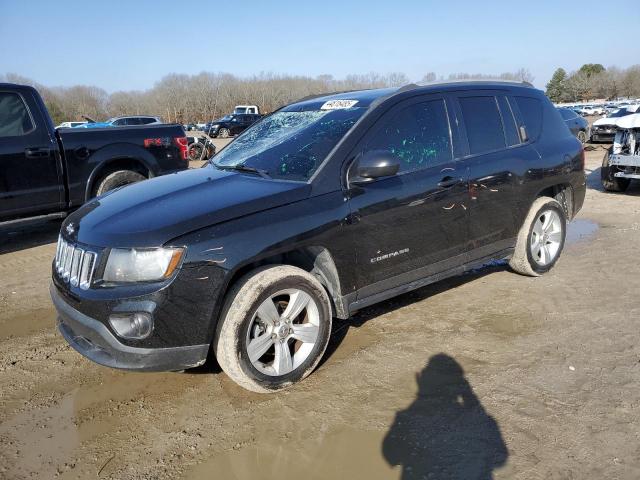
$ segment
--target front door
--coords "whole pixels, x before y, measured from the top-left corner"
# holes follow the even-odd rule
[[[400,161],[400,169],[397,175],[387,177],[359,186],[350,185],[349,193],[353,232],[355,236],[358,273],[358,300],[448,269],[462,262],[467,242],[467,217],[466,202],[468,190],[465,168],[460,168],[454,159],[452,143],[452,130],[444,97],[424,96],[405,101],[388,110],[367,134],[355,152],[360,154],[373,150],[384,150],[392,153]],[[357,169],[356,163],[348,170],[352,179]]]
[[[45,213],[58,210],[64,205],[64,189],[60,169],[57,149],[49,137],[47,129],[40,117],[34,99],[15,92],[0,91],[0,220],[32,213]]]

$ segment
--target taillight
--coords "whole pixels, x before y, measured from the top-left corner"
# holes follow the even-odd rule
[[[188,160],[188,140],[186,136],[182,136],[184,137],[174,137],[174,142],[178,147],[180,149],[181,155],[183,160]]]

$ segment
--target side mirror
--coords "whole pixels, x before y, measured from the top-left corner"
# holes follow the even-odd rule
[[[368,183],[378,178],[396,175],[399,170],[400,164],[399,160],[392,152],[385,150],[372,150],[361,155],[356,161],[356,176],[350,183],[359,184]]]

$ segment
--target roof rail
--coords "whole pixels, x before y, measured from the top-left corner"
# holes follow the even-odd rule
[[[443,85],[444,84],[467,83],[499,83],[522,86],[533,87],[533,84],[527,81],[509,80],[498,78],[469,78],[467,79],[458,79],[438,80],[430,82],[418,82],[417,85],[420,86]]]

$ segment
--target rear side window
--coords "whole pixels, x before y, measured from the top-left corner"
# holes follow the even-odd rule
[[[522,116],[522,117],[529,139],[534,140],[538,138],[541,132],[542,126],[542,106],[541,101],[535,98],[518,96],[515,99]]]
[[[9,92],[0,92],[0,137],[8,137],[24,135],[34,129],[34,126],[26,106],[21,96],[15,93]]]
[[[391,152],[400,159],[400,172],[409,172],[427,168],[448,162],[452,160],[452,153],[449,124],[446,108],[443,99],[414,104],[405,108],[382,122],[381,126],[377,128],[371,141],[368,142],[365,150],[386,150]]]
[[[474,96],[472,97],[460,97],[459,100],[466,129],[470,152],[472,154],[479,154],[501,149],[506,147],[505,137],[501,118],[495,96]]]

